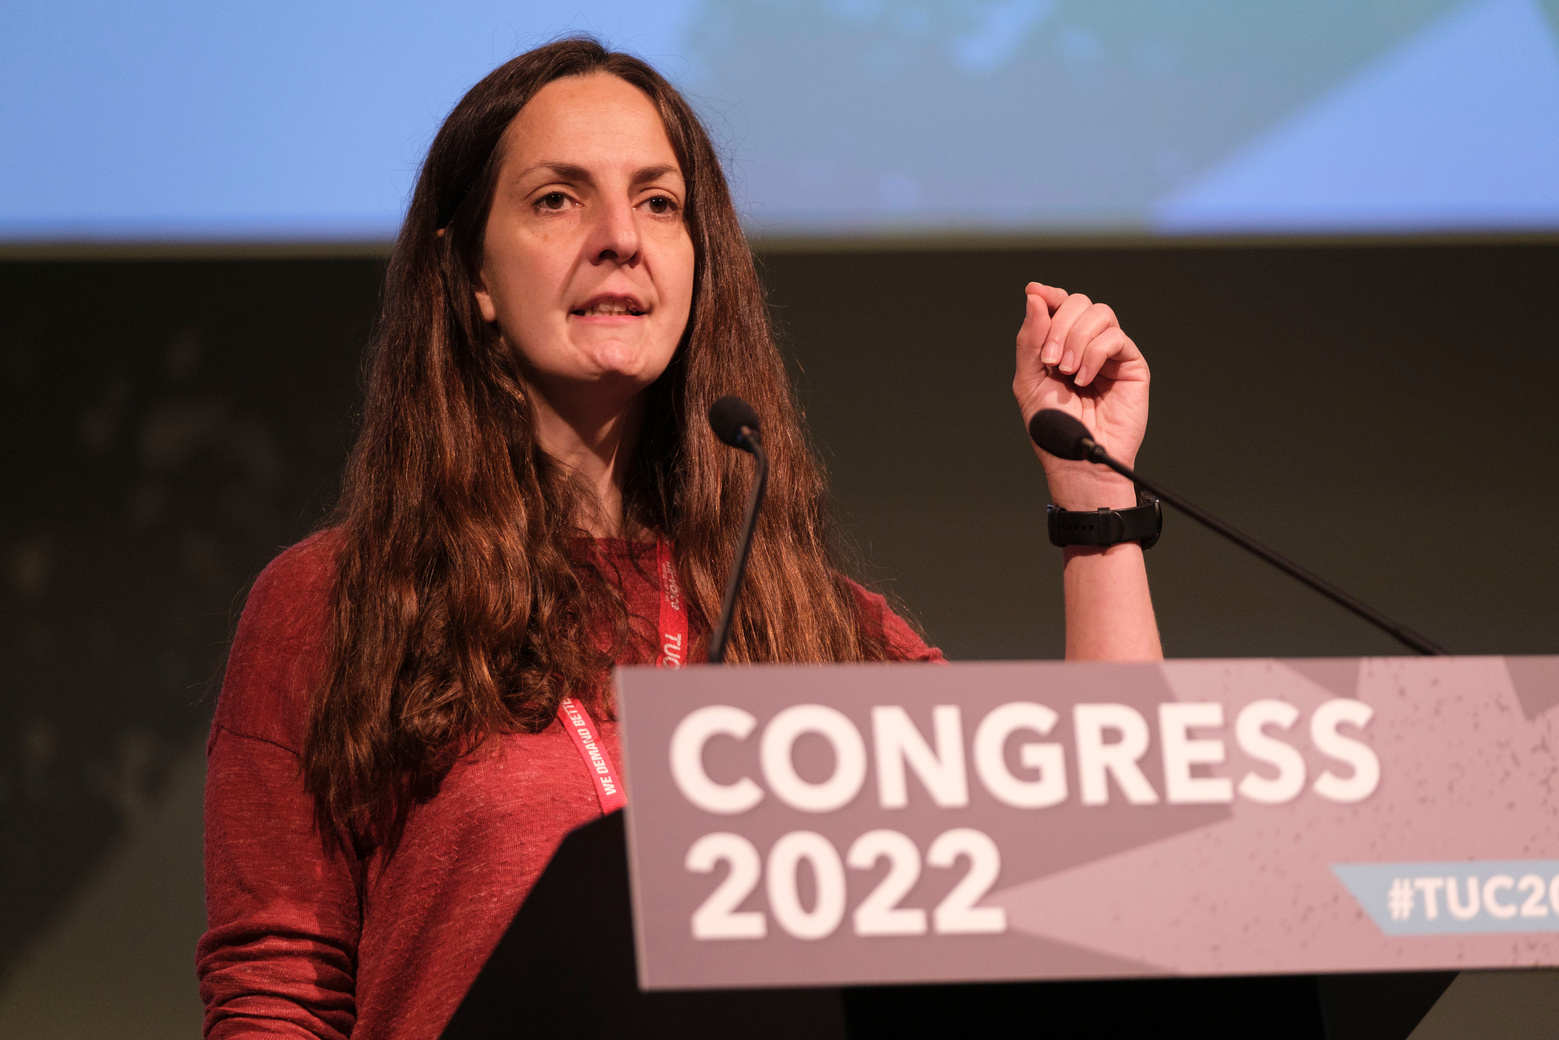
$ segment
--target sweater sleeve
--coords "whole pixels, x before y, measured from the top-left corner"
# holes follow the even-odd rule
[[[910,624],[891,609],[882,595],[870,591],[851,580],[850,585],[856,599],[857,607],[869,628],[881,634],[886,642],[890,659],[899,662],[920,662],[947,663],[940,650],[929,646]]]
[[[314,825],[312,802],[302,785],[299,759],[310,687],[320,673],[334,553],[328,533],[286,551],[261,574],[248,598],[234,640],[207,751],[208,768],[205,798],[205,882],[208,929],[197,948],[197,970],[205,1012],[204,1035],[210,1040],[262,1036],[347,1040],[355,1023],[355,975],[360,924],[359,864],[351,854],[323,841]]]

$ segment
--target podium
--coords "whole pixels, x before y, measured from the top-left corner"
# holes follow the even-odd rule
[[[1541,825],[1557,810],[1542,778],[1553,765],[1559,658],[1411,660],[1178,662],[1162,665],[1032,665],[626,670],[619,676],[629,808],[570,834],[450,1022],[444,1037],[936,1036],[1019,1028],[1020,1035],[1110,1037],[1154,1033],[1374,1040],[1406,1038],[1461,968],[1559,964],[1559,907],[1539,916],[1530,877],[1559,889],[1559,839]],[[998,877],[968,909],[1003,908],[1005,921],[936,913],[949,884],[926,881],[899,892],[894,910],[918,909],[894,936],[858,909],[884,882],[883,855],[868,864],[858,835],[889,830],[924,850],[975,823],[1003,855]],[[714,869],[689,851],[707,834],[729,835],[766,852],[767,883],[754,882],[700,938],[697,915],[741,867],[734,853]],[[923,856],[925,878],[942,862],[955,880],[979,854]],[[827,845],[846,853],[844,894],[829,891]],[[1100,907],[1081,904],[1101,879],[1116,894]],[[1267,906],[1263,935],[1250,938],[1249,906]],[[790,834],[806,834],[799,859],[777,851]],[[1252,833],[1281,852],[1263,861],[1249,846]],[[1290,911],[1312,931],[1278,932]],[[1138,960],[1121,956],[1136,926]]]
[[[578,828],[566,839],[445,1030],[443,1040],[508,1040],[523,1037],[576,1040],[742,1037],[883,1040],[993,1034],[1023,1023],[1035,1023],[1034,1035],[1132,1040],[1164,1033],[1179,1022],[1208,1040],[1245,1040],[1253,1035],[1280,1040],[1403,1040],[1445,989],[1455,973],[1405,973],[1323,978],[1296,976],[894,986],[843,988],[643,992],[637,986],[621,812]]]
[[[521,1037],[568,1038],[575,1040],[746,1037],[756,1038],[814,1037],[818,1040],[846,1039],[841,992],[836,988],[789,990],[642,992],[637,983],[622,812],[617,812],[574,830],[562,843],[442,1034],[444,1040],[508,1040]]]

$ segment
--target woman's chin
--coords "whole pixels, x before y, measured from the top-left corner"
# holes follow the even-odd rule
[[[605,383],[635,383],[646,385],[653,382],[664,370],[670,359],[644,345],[625,343],[618,341],[605,341],[591,346],[586,352],[589,368],[594,374],[596,380]]]

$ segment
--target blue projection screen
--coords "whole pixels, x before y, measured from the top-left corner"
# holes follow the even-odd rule
[[[1323,0],[1274,3],[1234,0],[690,0],[624,2],[274,0],[260,4],[11,0],[0,12],[0,242],[121,241],[377,242],[394,235],[421,155],[441,118],[465,89],[505,58],[562,33],[585,30],[650,60],[695,99],[724,151],[750,233],[762,236],[865,236],[913,233],[1247,234],[1559,230],[1559,0]]]

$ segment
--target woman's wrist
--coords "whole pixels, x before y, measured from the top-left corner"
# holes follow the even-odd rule
[[[1104,467],[1088,463],[1067,462],[1057,461],[1045,467],[1052,503],[1066,510],[1095,510],[1101,508],[1121,509],[1134,507],[1137,503],[1135,486],[1129,480]]]

